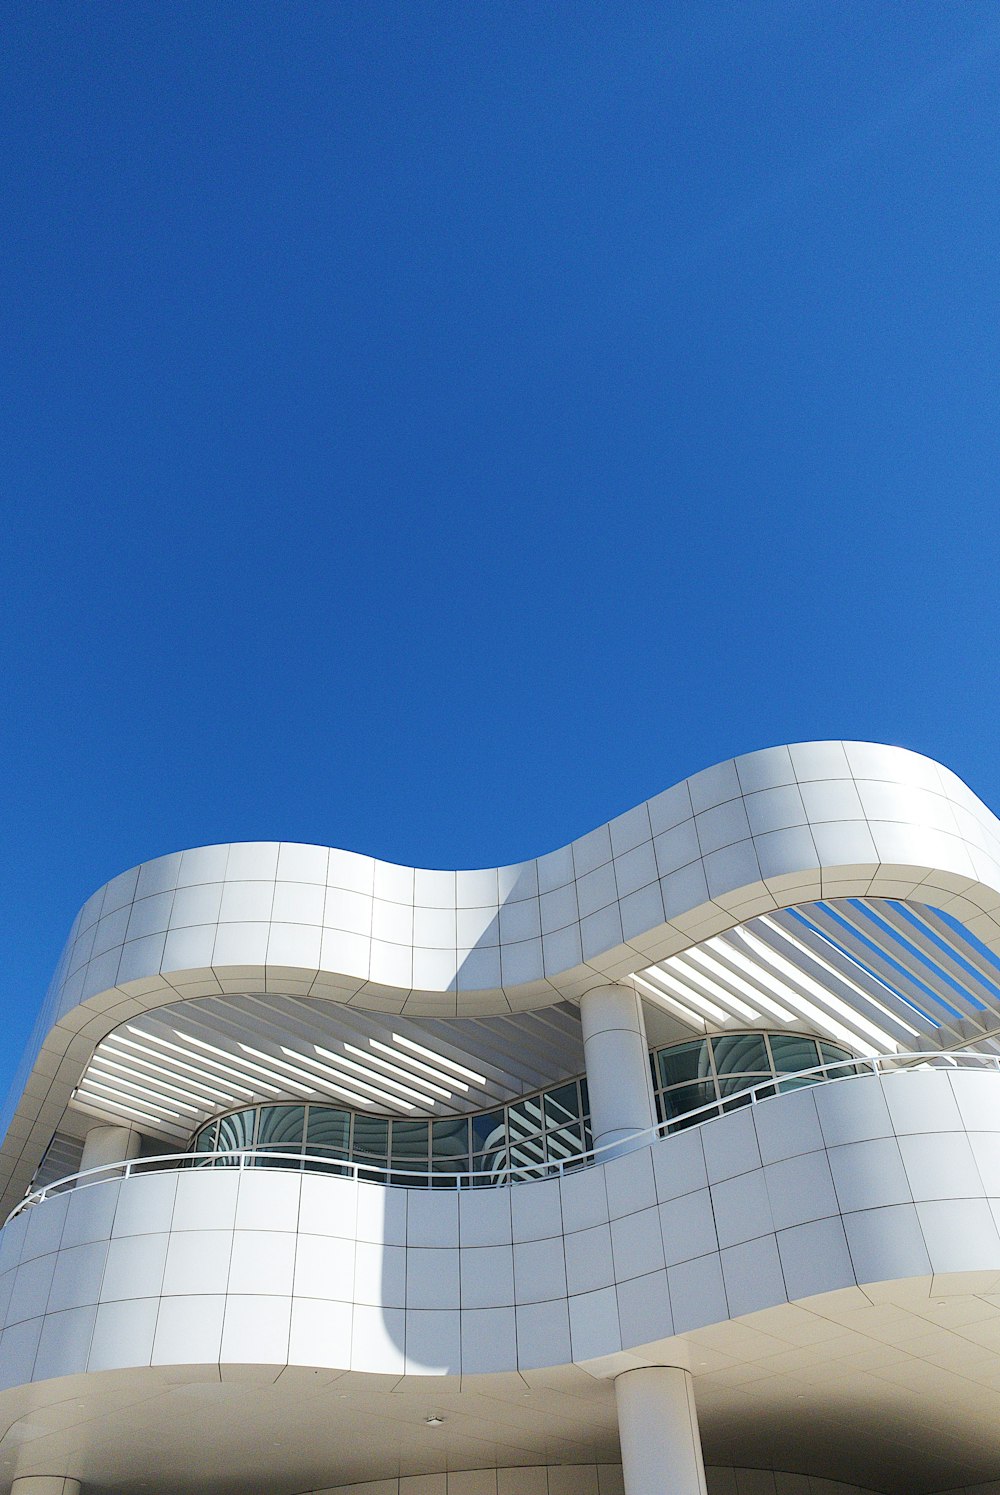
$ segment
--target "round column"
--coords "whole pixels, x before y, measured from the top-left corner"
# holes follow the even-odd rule
[[[654,1126],[655,1120],[648,1049],[640,1000],[633,988],[615,984],[607,984],[590,989],[580,1000],[581,1017],[594,1146],[598,1147],[625,1140]]]
[[[126,1126],[101,1125],[90,1128],[86,1137],[79,1171],[127,1161],[138,1156],[141,1144],[141,1134]]]
[[[654,1367],[624,1372],[615,1381],[625,1495],[708,1495],[691,1376],[685,1369],[673,1367]]]
[[[11,1495],[81,1495],[81,1485],[78,1480],[60,1476],[44,1476],[35,1475],[16,1478],[11,1487]]]

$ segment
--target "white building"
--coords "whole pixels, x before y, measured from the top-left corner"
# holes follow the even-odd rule
[[[713,767],[536,862],[479,872],[420,871],[304,844],[233,844],[165,856],[119,876],[88,900],[74,925],[6,1111],[0,1169],[6,1223],[0,1234],[0,1490],[23,1495],[305,1495],[838,1495],[1000,1490],[1000,822],[950,770],[899,748],[835,742],[770,749]]]

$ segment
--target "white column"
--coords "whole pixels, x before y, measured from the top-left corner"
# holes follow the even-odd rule
[[[127,1161],[138,1156],[141,1144],[141,1134],[126,1126],[100,1125],[91,1128],[86,1135],[79,1171]]]
[[[621,1141],[651,1128],[655,1123],[649,1056],[640,1000],[633,988],[614,984],[606,984],[593,988],[582,996],[580,1004],[592,1128],[595,1147]]]
[[[680,1367],[654,1367],[624,1372],[615,1381],[625,1495],[707,1495],[707,1491],[691,1374]]]
[[[78,1480],[60,1476],[35,1476],[16,1477],[11,1487],[11,1495],[81,1495],[81,1485]]]

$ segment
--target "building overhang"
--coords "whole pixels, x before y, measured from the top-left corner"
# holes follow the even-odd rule
[[[530,1014],[576,1000],[599,982],[637,979],[646,997],[677,1016],[676,963],[696,947],[725,964],[728,933],[767,920],[769,940],[799,936],[780,911],[819,904],[841,910],[851,900],[928,907],[982,957],[982,978],[989,980],[989,957],[1000,953],[1000,821],[950,770],[902,748],[830,741],[766,749],[709,768],[553,853],[510,867],[452,872],[399,867],[351,852],[287,843],[248,843],[202,848],[152,860],[116,878],[90,898],[76,919],[7,1105],[0,1161],[1,1202],[9,1209],[20,1198],[102,1040],[132,1021],[173,1004],[232,997],[337,1003],[358,1013],[417,1022]],[[992,1017],[988,1003],[950,1017],[955,1042],[989,1041]],[[907,1047],[898,1027],[910,1019],[895,1005],[893,1043]],[[854,1011],[871,1021],[871,984]],[[936,1043],[952,1043],[947,1022]]]

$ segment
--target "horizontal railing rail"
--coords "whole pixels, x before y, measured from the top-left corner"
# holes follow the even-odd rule
[[[26,1195],[10,1213],[5,1224],[21,1212],[54,1196],[78,1188],[144,1173],[199,1168],[267,1168],[322,1173],[384,1183],[388,1186],[462,1189],[505,1186],[569,1173],[620,1156],[677,1131],[706,1123],[732,1111],[803,1087],[863,1076],[936,1068],[978,1068],[1000,1073],[1000,1056],[966,1051],[953,1052],[933,1051],[889,1054],[839,1060],[784,1075],[766,1077],[738,1091],[662,1121],[645,1131],[559,1159],[504,1166],[494,1170],[436,1172],[430,1169],[411,1170],[327,1154],[283,1151],[267,1147],[161,1154],[100,1165],[64,1177]]]

